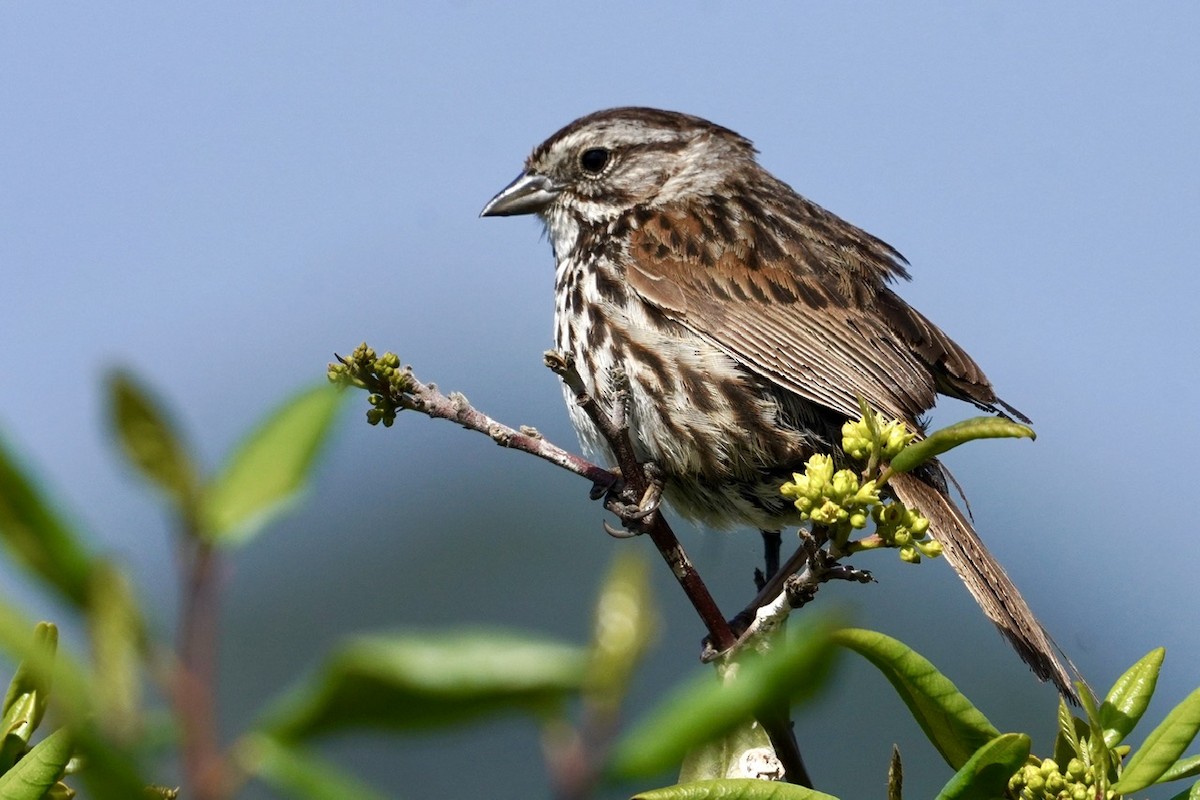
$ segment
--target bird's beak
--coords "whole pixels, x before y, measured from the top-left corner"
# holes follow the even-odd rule
[[[480,217],[518,215],[536,213],[542,211],[558,196],[560,189],[547,177],[541,174],[525,172],[520,175],[487,203],[480,213]]]

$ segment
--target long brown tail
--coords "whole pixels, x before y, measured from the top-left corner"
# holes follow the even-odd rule
[[[1074,702],[1079,702],[1070,676],[1077,673],[1072,664],[1059,656],[1059,651],[1003,569],[987,549],[972,526],[944,491],[912,474],[899,474],[890,479],[889,483],[900,500],[929,519],[931,535],[942,545],[944,555],[981,608],[1040,679],[1052,681],[1063,695]]]

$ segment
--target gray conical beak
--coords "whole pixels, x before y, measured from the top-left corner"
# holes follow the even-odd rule
[[[488,202],[480,213],[480,217],[518,215],[536,213],[546,208],[558,195],[560,190],[548,177],[535,173],[523,173]]]

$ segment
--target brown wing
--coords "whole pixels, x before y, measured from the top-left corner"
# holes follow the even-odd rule
[[[857,396],[862,396],[875,410],[910,423],[932,406],[939,391],[995,411],[996,397],[981,370],[960,347],[890,290],[885,283],[895,277],[907,277],[901,256],[886,244],[778,185],[787,195],[754,198],[743,191],[707,201],[699,215],[694,202],[685,210],[668,206],[638,215],[631,233],[627,280],[642,297],[731,355],[750,370],[811,401],[853,417],[859,415]]]

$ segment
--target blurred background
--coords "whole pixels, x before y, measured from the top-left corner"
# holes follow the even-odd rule
[[[1196,254],[1200,249],[1200,86],[1195,47],[1200,10],[1194,3],[919,4],[710,3],[236,3],[75,5],[4,3],[0,14],[0,430],[105,552],[127,562],[160,630],[171,630],[177,594],[167,514],[120,462],[103,424],[101,378],[115,365],[133,368],[167,400],[210,467],[284,395],[323,377],[327,360],[367,339],[506,423],[535,425],[551,440],[574,447],[556,379],[540,363],[551,342],[552,256],[533,219],[478,220],[479,208],[516,174],[531,147],[576,116],[611,105],[648,104],[702,115],[754,139],[766,167],[816,201],[895,245],[910,259],[915,280],[900,291],[980,361],[1004,398],[1034,419],[1038,441],[977,443],[948,459],[971,499],[977,526],[1064,649],[1100,691],[1153,646],[1169,649],[1152,717],[1159,717],[1200,682],[1191,455],[1200,449]],[[221,715],[229,736],[246,728],[268,697],[297,680],[346,632],[496,623],[584,642],[594,589],[616,549],[651,546],[608,539],[583,481],[444,423],[402,414],[393,430],[368,428],[361,398],[345,416],[305,502],[235,558],[224,585]],[[945,670],[1002,730],[1031,730],[1037,752],[1052,746],[1055,693],[1036,683],[940,561],[914,569],[883,553],[859,564],[877,570],[877,586],[830,586],[818,604],[906,640]],[[414,797],[539,797],[547,790],[534,726],[505,720],[424,738],[380,736],[331,739],[324,752],[392,795]],[[798,737],[819,787],[845,798],[882,797],[890,745],[902,744],[909,797],[931,796],[951,774],[873,669],[845,657],[836,690],[797,716]],[[681,676],[695,672],[700,628],[664,567],[655,568],[664,629],[629,702],[634,717]],[[759,537],[683,530],[684,541],[730,614],[750,595]],[[65,610],[3,562],[3,590],[41,619],[65,617]],[[940,426],[971,412],[949,400],[932,418]]]

